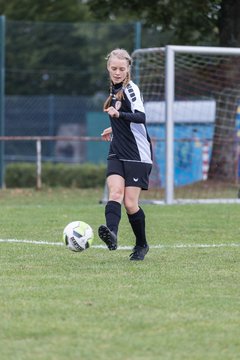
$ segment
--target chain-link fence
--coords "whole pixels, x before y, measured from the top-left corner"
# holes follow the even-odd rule
[[[59,135],[72,136],[100,136],[101,131],[108,123],[107,117],[102,114],[102,104],[107,95],[108,87],[108,80],[106,70],[106,55],[113,47],[124,47],[131,51],[136,41],[136,25],[132,23],[122,25],[90,24],[72,24],[7,21],[5,27],[5,98],[4,136],[55,136]],[[73,162],[84,162],[89,161],[96,162],[103,161],[106,154],[106,144],[88,143],[81,143],[69,141],[48,141],[42,145],[43,160]],[[36,154],[34,142],[24,141],[7,141],[4,147],[4,159],[5,163],[13,161],[35,161]]]
[[[100,136],[102,129],[108,125],[108,117],[102,113],[102,105],[108,93],[108,77],[105,57],[113,48],[120,47],[127,49],[131,53],[137,46],[144,46],[143,41],[149,46],[151,38],[153,47],[158,42],[158,34],[151,29],[142,29],[141,24],[132,22],[123,24],[89,23],[51,23],[12,21],[4,18],[4,29],[1,40],[4,45],[5,59],[4,74],[5,78],[4,85],[5,90],[4,115],[2,119],[1,135],[10,136]],[[42,144],[43,160],[49,161],[82,162],[98,162],[105,161],[107,149],[107,144],[94,142],[81,144],[69,141],[61,142],[48,141]],[[23,141],[9,141],[4,144],[3,157],[5,164],[14,161],[35,161],[36,156],[35,143]]]
[[[138,22],[131,22],[119,24],[113,23],[54,23],[11,21],[0,15],[0,111],[0,136],[10,137],[17,136],[79,136],[98,137],[99,141],[82,141],[53,140],[42,142],[42,161],[77,163],[100,163],[105,162],[109,145],[99,139],[103,129],[109,126],[108,116],[102,112],[102,105],[108,94],[109,81],[106,66],[106,56],[113,48],[122,47],[131,53],[138,47],[160,46],[163,40],[157,30],[145,28]],[[4,167],[11,162],[36,162],[37,157],[35,141],[10,141],[0,141],[0,183],[3,184]]]

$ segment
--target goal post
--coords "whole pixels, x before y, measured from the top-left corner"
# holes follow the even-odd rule
[[[165,107],[166,141],[166,183],[165,200],[166,204],[172,204],[174,200],[174,122],[173,118],[174,114],[173,115],[174,108],[173,103],[174,105],[174,94],[175,86],[174,88],[175,83],[174,78],[174,53],[173,49],[169,46],[166,47],[166,52],[165,89],[166,96],[165,97],[166,104]]]
[[[159,203],[171,204],[176,203],[239,202],[238,194],[240,171],[240,98],[240,48],[231,48],[169,45],[164,48],[137,49],[133,53],[133,78],[140,87],[144,100],[150,136],[157,142],[154,155],[160,169],[159,189],[164,189],[164,200],[159,198]],[[158,203],[157,195],[152,201]]]

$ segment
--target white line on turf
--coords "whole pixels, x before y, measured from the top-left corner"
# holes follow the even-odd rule
[[[150,248],[155,249],[176,248],[209,248],[230,247],[240,247],[240,243],[227,243],[223,244],[184,244],[162,245],[154,245],[150,246]],[[33,240],[9,239],[0,239],[0,243],[23,243],[41,245],[43,245],[64,246],[64,243],[59,242],[37,241]],[[133,246],[119,246],[118,249],[121,250],[131,250]],[[92,245],[92,248],[105,249],[107,249],[105,245]]]

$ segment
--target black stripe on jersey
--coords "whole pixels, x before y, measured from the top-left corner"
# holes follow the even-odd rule
[[[136,100],[136,96],[134,91],[131,85],[129,84],[128,83],[127,88],[131,98],[132,102],[135,102]]]

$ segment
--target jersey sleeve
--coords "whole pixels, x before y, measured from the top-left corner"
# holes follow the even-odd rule
[[[131,109],[133,113],[136,111],[138,111],[144,113],[145,113],[142,97],[139,89],[137,85],[131,81],[127,86],[125,90],[125,93],[129,100],[131,104]]]
[[[145,113],[137,111],[133,112],[135,113],[131,113],[119,112],[120,115],[119,116],[120,119],[126,120],[130,122],[139,123],[145,123],[146,119],[145,117]]]
[[[145,115],[145,111],[140,91],[137,85],[131,81],[127,86],[124,91],[130,105],[131,109],[131,111],[127,112],[121,112],[120,110],[120,119],[122,119],[126,120],[130,122],[139,123],[145,123],[146,119]]]

